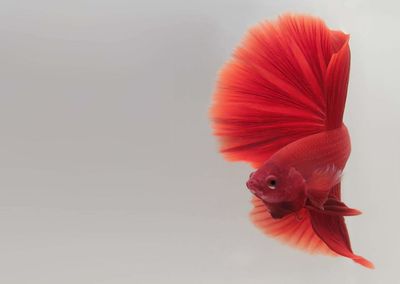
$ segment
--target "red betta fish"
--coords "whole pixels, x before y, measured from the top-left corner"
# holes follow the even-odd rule
[[[251,29],[240,46],[235,51],[232,58],[221,71],[210,114],[213,121],[214,134],[220,138],[222,155],[229,160],[250,162],[257,170],[250,175],[247,186],[253,195],[253,209],[250,215],[254,224],[267,234],[308,252],[344,256],[368,268],[374,267],[370,261],[353,253],[343,216],[359,215],[360,211],[347,207],[341,200],[341,176],[350,153],[350,139],[348,131],[343,122],[343,116],[347,93],[350,63],[349,35],[328,29],[322,20],[310,16],[294,15],[284,15],[274,22],[264,22]]]

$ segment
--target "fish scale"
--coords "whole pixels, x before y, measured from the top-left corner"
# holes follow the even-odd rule
[[[269,161],[294,167],[302,172],[307,177],[311,175],[314,170],[325,167],[331,164],[335,165],[338,169],[343,170],[350,153],[350,138],[346,127],[344,125],[337,129],[308,136],[290,144],[278,151],[271,157]]]

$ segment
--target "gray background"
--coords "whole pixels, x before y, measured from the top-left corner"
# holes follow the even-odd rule
[[[0,283],[18,283],[232,283],[392,283],[398,278],[399,242],[399,146],[400,92],[399,75],[400,21],[397,1],[210,1],[49,1],[15,1],[0,1],[0,81]],[[266,18],[272,19],[284,11],[305,12],[320,16],[333,28],[342,29],[351,34],[352,64],[350,87],[345,119],[352,136],[353,152],[344,176],[344,198],[349,205],[364,211],[364,215],[347,219],[355,251],[374,261],[377,269],[372,272],[345,259],[309,255],[280,244],[260,233],[248,220],[250,194],[243,185],[251,168],[245,164],[224,162],[217,152],[217,144],[211,133],[207,116],[217,72],[249,27]]]

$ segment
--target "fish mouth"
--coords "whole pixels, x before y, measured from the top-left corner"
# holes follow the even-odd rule
[[[256,194],[262,192],[262,190],[257,182],[250,178],[246,183],[246,187],[250,190],[249,191],[255,195],[258,195]]]
[[[277,191],[275,190],[271,192],[261,186],[258,182],[251,179],[249,179],[246,183],[246,185],[250,192],[258,198],[264,201],[264,202],[273,203],[278,203],[282,202],[285,198],[285,193],[281,191]]]
[[[265,192],[258,182],[252,179],[249,179],[246,183],[246,185],[249,191],[255,196],[260,199],[264,201],[269,198],[265,195]]]

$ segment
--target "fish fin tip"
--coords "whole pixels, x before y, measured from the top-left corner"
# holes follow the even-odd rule
[[[353,258],[353,261],[367,268],[371,269],[375,269],[375,265],[370,261],[360,256],[355,256],[357,257]]]

